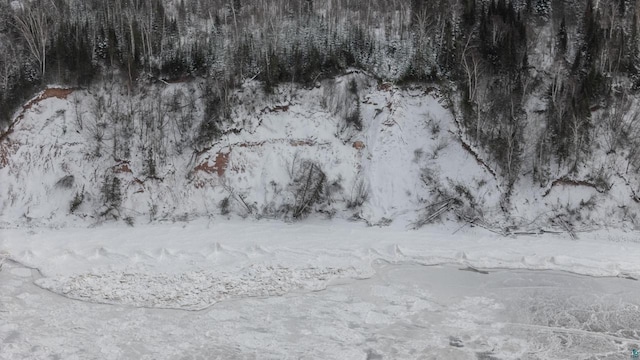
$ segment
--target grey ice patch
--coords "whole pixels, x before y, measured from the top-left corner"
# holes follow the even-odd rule
[[[500,360],[500,358],[495,357],[492,352],[477,352],[476,355],[477,360]]]
[[[483,274],[489,274],[489,272],[487,271],[478,269],[474,267],[469,266],[465,268],[461,268],[458,270],[474,272],[476,273]]]
[[[375,352],[374,350],[370,349],[368,350],[367,351],[367,355],[366,359],[369,360],[382,360],[383,358],[383,356]]]
[[[638,278],[626,273],[621,273],[617,276],[624,279],[637,281],[638,279]]]
[[[18,268],[12,268],[10,271],[11,274],[16,276],[25,278],[30,277],[32,276],[32,272],[31,269],[16,267]]]
[[[449,345],[455,347],[461,348],[464,347],[463,341],[459,338],[452,336],[450,336],[449,339]]]
[[[3,341],[5,344],[9,343],[13,343],[17,341],[19,339],[20,335],[20,333],[19,332],[14,330],[14,331],[9,332],[7,336],[5,337]]]

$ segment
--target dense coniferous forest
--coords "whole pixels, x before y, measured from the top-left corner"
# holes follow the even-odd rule
[[[533,154],[526,172],[541,184],[550,180],[549,168],[556,165],[573,172],[587,159],[594,137],[605,136],[609,153],[640,146],[640,134],[636,121],[626,121],[619,115],[630,109],[640,83],[638,25],[639,9],[634,1],[624,0],[262,0],[35,0],[0,2],[0,125],[5,129],[17,107],[45,85],[52,83],[83,87],[104,80],[122,82],[132,94],[145,84],[202,79],[206,85],[205,118],[199,123],[194,148],[200,148],[220,135],[220,125],[226,115],[225,93],[247,79],[259,80],[267,94],[281,83],[295,83],[306,86],[355,68],[382,82],[436,84],[451,100],[451,108],[470,142],[493,159],[506,183],[511,185],[523,174],[524,151]],[[630,167],[640,167],[636,152],[628,152]],[[540,109],[530,108],[531,99],[538,99],[546,104]],[[601,116],[594,116],[593,111],[602,109]]]

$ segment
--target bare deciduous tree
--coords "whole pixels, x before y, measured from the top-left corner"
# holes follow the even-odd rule
[[[16,13],[14,17],[16,27],[23,37],[30,53],[36,60],[39,64],[42,77],[44,77],[46,72],[46,49],[49,38],[50,24],[50,20],[48,15],[44,6],[23,6],[22,10]]]
[[[480,87],[480,81],[484,71],[484,69],[480,55],[476,52],[475,46],[470,46],[471,35],[466,43],[462,53],[462,65],[466,78],[468,97],[469,102],[476,103]]]
[[[617,151],[619,147],[627,145],[633,148],[640,138],[640,114],[634,111],[631,111],[633,103],[628,94],[624,93],[616,98],[612,104],[601,113],[600,118],[603,122],[604,130],[604,139],[606,147],[608,153],[612,153]]]

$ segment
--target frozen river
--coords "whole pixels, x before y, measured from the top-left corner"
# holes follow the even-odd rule
[[[374,276],[363,280],[339,279],[322,291],[293,291],[280,296],[235,298],[222,301],[200,311],[175,310],[99,304],[70,299],[33,285],[40,273],[7,260],[0,272],[0,358],[9,359],[629,359],[633,348],[640,348],[640,283],[631,279],[589,277],[554,271],[502,270],[477,271],[459,266],[426,266],[377,262]]]

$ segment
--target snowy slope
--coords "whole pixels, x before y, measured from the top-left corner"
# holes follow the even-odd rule
[[[581,232],[606,226],[636,228],[640,205],[637,201],[638,176],[629,173],[625,154],[605,153],[605,146],[591,154],[593,165],[569,176],[557,169],[556,180],[543,186],[532,183],[528,162],[535,150],[525,150],[523,173],[510,194],[509,201],[505,201],[506,187],[496,164],[480,149],[475,149],[457,124],[447,99],[437,87],[421,86],[400,87],[378,82],[357,71],[318,84],[311,89],[289,84],[276,88],[273,94],[265,94],[260,84],[249,80],[227,97],[228,115],[221,126],[222,135],[198,149],[189,146],[198,135],[206,103],[200,82],[148,85],[130,96],[126,88],[109,82],[86,89],[61,89],[53,87],[37,96],[18,113],[12,130],[0,140],[0,226],[7,227],[35,224],[53,226],[96,224],[109,219],[125,219],[131,223],[187,220],[204,217],[221,219],[236,215],[254,218],[292,219],[292,211],[300,202],[298,189],[306,180],[304,171],[312,163],[325,174],[324,197],[310,210],[328,217],[361,219],[370,224],[383,225],[395,221],[412,228],[443,219],[471,221],[499,232],[551,230]],[[357,84],[362,130],[349,125],[344,121],[356,104],[349,101],[351,84]],[[103,190],[116,177],[121,197],[116,210],[109,208]],[[530,104],[530,116],[536,116],[536,102]],[[81,200],[71,209],[74,199]]]
[[[263,217],[280,217],[283,207],[296,201],[291,184],[305,161],[315,162],[326,173],[328,200],[319,210],[344,217],[356,216],[374,224],[404,216],[407,221],[416,221],[420,210],[436,196],[433,190],[421,177],[426,168],[446,188],[453,182],[483,181],[487,188],[495,187],[495,181],[464,151],[451,133],[453,122],[437,92],[421,88],[404,90],[391,86],[379,86],[357,72],[310,89],[283,86],[273,95],[264,95],[257,83],[247,83],[234,94],[230,121],[223,126],[224,135],[200,153],[180,148],[180,140],[165,136],[166,157],[155,162],[157,176],[148,177],[147,143],[140,139],[146,134],[145,117],[156,114],[155,103],[159,97],[170,132],[173,120],[185,114],[166,110],[175,92],[192,94],[195,117],[202,117],[202,98],[197,84],[160,85],[129,98],[116,86],[74,91],[64,97],[38,99],[23,110],[12,132],[2,142],[3,161],[0,168],[2,205],[0,219],[4,225],[34,223],[57,225],[79,221],[93,223],[100,220],[104,207],[103,182],[111,175],[121,180],[122,203],[118,218],[132,217],[141,221],[186,219],[220,215],[219,203],[228,196],[230,213]],[[352,79],[359,83],[363,129],[359,131],[345,125],[344,114],[350,110],[344,106],[343,93]],[[114,139],[123,126],[112,119],[133,113],[133,135],[130,140],[128,158],[120,158],[121,150],[115,150]],[[71,215],[70,204],[76,194],[84,194],[83,201]],[[493,205],[497,196],[492,188],[483,192]],[[346,209],[360,195],[365,204]],[[197,126],[192,124],[190,131],[197,132]]]

